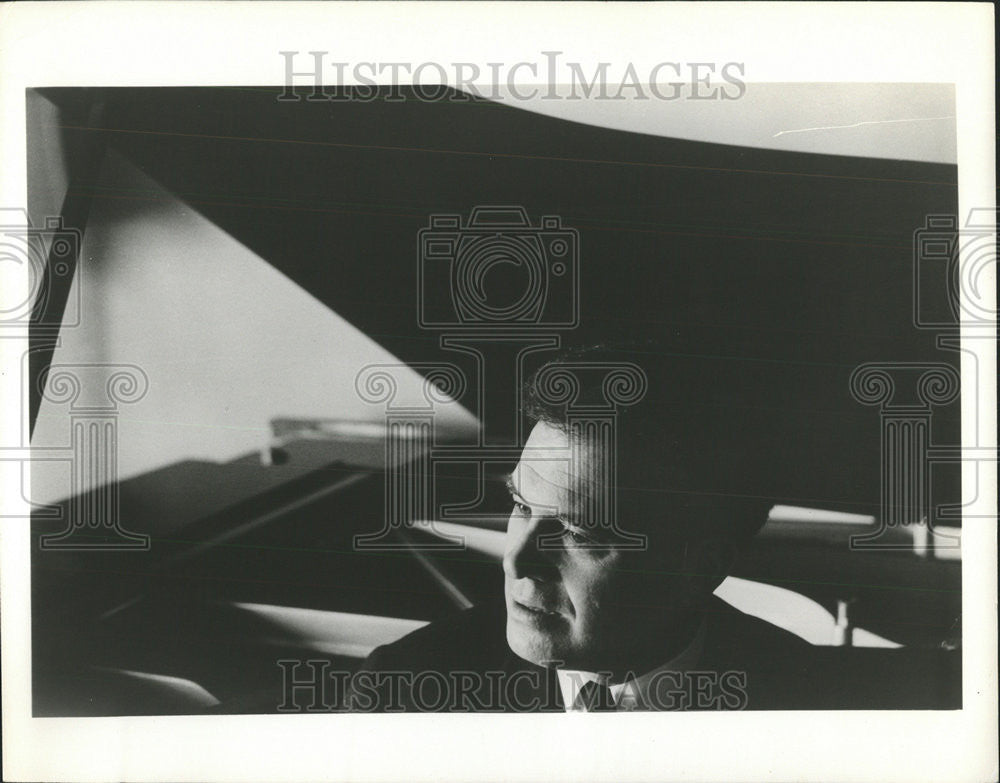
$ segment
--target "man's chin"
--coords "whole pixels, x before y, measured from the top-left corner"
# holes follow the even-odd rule
[[[508,646],[519,657],[531,663],[541,666],[551,665],[554,661],[562,661],[559,652],[559,645],[550,636],[539,630],[526,627],[513,618],[508,617],[506,627],[506,635]]]

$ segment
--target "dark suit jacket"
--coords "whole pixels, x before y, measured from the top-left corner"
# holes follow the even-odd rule
[[[685,710],[752,709],[944,709],[961,707],[959,651],[817,647],[782,629],[741,612],[713,597],[707,608],[707,626],[703,652],[693,671],[661,683],[664,696],[654,708]],[[393,643],[375,649],[353,677],[347,700],[348,709],[359,712],[430,711],[459,712],[560,712],[564,710],[555,671],[523,661],[510,650],[505,639],[505,608],[502,602],[478,606],[418,630]]]

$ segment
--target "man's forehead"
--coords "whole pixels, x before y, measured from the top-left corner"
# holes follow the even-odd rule
[[[567,433],[541,422],[533,429],[523,450],[520,460],[511,477],[516,488],[523,492],[531,490],[539,491],[550,490],[572,497],[587,490],[595,481],[597,462],[592,448],[569,437]]]

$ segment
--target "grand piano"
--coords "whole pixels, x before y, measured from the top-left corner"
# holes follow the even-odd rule
[[[60,450],[94,411],[61,393],[60,373],[95,371],[98,387],[128,367],[144,390],[102,414],[114,433],[113,469],[95,477],[71,475],[72,459],[32,465],[32,705],[36,716],[281,712],[288,662],[322,661],[349,672],[376,646],[500,592],[499,560],[508,501],[502,482],[525,427],[516,405],[519,380],[560,345],[633,335],[655,335],[686,378],[698,379],[691,396],[718,428],[736,428],[746,449],[712,454],[718,469],[703,490],[772,499],[770,519],[718,594],[736,607],[788,629],[849,664],[844,704],[816,706],[957,708],[961,706],[961,523],[887,525],[882,476],[884,411],[852,396],[852,372],[881,361],[956,368],[958,352],[942,350],[933,331],[914,328],[913,235],[928,215],[956,212],[956,168],[948,162],[754,148],[602,127],[485,100],[282,102],[271,88],[54,88],[29,91],[29,204],[35,226],[51,215],[78,244],[69,264],[54,265],[52,244],[31,338],[31,446],[47,454]],[[532,224],[552,215],[579,240],[578,288],[548,292],[573,298],[572,319],[548,301],[533,330],[484,335],[427,316],[450,308],[441,286],[423,294],[418,237],[442,215],[465,220],[481,205],[518,206]],[[389,454],[386,408],[359,399],[355,382],[366,365],[392,366],[403,399],[420,395],[431,369],[446,364],[479,381],[444,397],[433,423],[433,439],[405,458]],[[404,515],[386,533],[383,547],[358,548],[357,539],[386,530],[388,477],[415,462],[434,490],[431,514]],[[955,396],[937,401],[925,431],[934,444],[958,443],[960,421]],[[491,460],[427,467],[426,446],[491,449]],[[932,510],[958,502],[958,465],[935,465]],[[489,282],[498,306],[515,303],[525,270],[507,264]],[[114,527],[88,524],[88,515],[111,504]]]

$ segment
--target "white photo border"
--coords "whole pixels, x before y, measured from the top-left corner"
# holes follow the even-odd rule
[[[984,3],[597,3],[27,2],[0,6],[0,204],[25,205],[26,199],[25,88],[48,86],[255,86],[284,84],[283,50],[336,52],[341,61],[538,61],[540,51],[559,50],[582,65],[623,56],[638,65],[669,61],[744,62],[746,82],[945,82],[956,89],[960,215],[975,207],[996,207],[993,5]],[[122,781],[435,780],[688,780],[907,781],[988,780],[996,778],[996,525],[969,526],[963,533],[963,710],[947,712],[847,712],[696,714],[635,714],[608,720],[607,716],[303,715],[32,719],[31,715],[29,545],[28,523],[4,518],[0,532],[0,592],[2,608],[4,776],[7,780]],[[18,362],[27,340],[2,339],[0,438],[20,431],[20,404],[10,404],[27,393]],[[963,387],[963,442],[996,443],[995,407],[972,415],[972,394]],[[981,400],[996,400],[994,346],[978,345]],[[996,477],[981,491],[970,513],[996,518]],[[20,496],[16,479],[4,468],[4,514],[16,514]],[[26,279],[5,273],[2,285],[25,287]],[[971,498],[975,480],[966,464],[963,485]],[[974,369],[963,359],[963,381]]]

